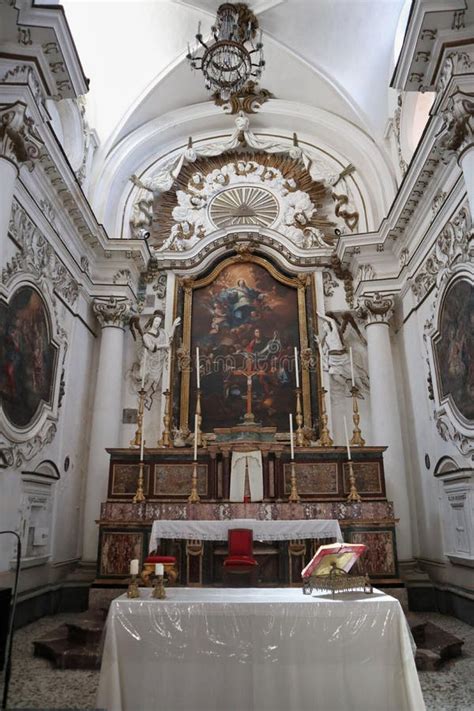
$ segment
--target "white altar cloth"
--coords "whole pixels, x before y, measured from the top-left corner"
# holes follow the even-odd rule
[[[425,707],[414,662],[410,634],[399,601],[378,591],[371,596],[360,593],[340,593],[333,601],[330,596],[305,596],[297,588],[243,589],[168,588],[165,601],[151,599],[151,589],[143,588],[139,599],[130,600],[124,595],[114,600],[109,611],[97,702],[97,707],[109,711],[295,711],[423,711]]]
[[[149,546],[150,552],[156,548],[160,539],[177,539],[226,541],[228,537],[228,529],[233,528],[252,528],[254,540],[263,541],[305,539],[332,538],[343,542],[339,521],[331,519],[273,520],[269,521],[253,519],[232,519],[230,520],[157,520],[153,522]]]

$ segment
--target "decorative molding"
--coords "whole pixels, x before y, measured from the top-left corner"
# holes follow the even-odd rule
[[[46,420],[39,431],[32,437],[26,441],[21,443],[13,443],[0,434],[0,450],[8,467],[20,468],[24,463],[33,459],[42,449],[53,441],[57,430],[56,423]]]
[[[404,160],[401,148],[401,117],[403,101],[403,97],[400,92],[397,99],[397,107],[395,110],[393,118],[393,127],[397,152],[398,160],[399,165],[402,176],[406,174],[408,166],[405,160]]]
[[[34,161],[40,156],[40,152],[44,144],[34,127],[33,119],[26,115],[26,105],[20,101],[10,104],[0,104],[0,155],[14,163],[19,168],[24,163],[31,171],[34,166]]]
[[[385,294],[382,296],[378,291],[371,295],[367,295],[362,298],[362,303],[358,310],[358,314],[365,322],[366,327],[373,324],[389,324],[394,312],[395,301],[393,296]]]
[[[1,271],[1,284],[7,284],[13,276],[20,272],[25,272],[33,275],[36,280],[49,282],[58,293],[73,307],[79,295],[79,285],[69,272],[63,263],[57,256],[53,248],[33,222],[21,205],[14,199],[12,206],[9,228],[9,232],[20,249]]]
[[[334,290],[339,287],[339,282],[333,278],[332,272],[326,270],[322,272],[323,286],[323,290],[324,296],[329,297],[334,296]]]
[[[124,328],[130,319],[131,311],[131,305],[128,299],[117,297],[98,297],[93,300],[92,309],[99,322],[101,328],[112,327]]]
[[[441,130],[440,147],[444,150],[446,154],[443,159],[446,163],[450,160],[453,154],[457,154],[458,160],[464,151],[474,146],[474,93],[469,93],[457,90],[449,99],[446,109],[442,113],[444,123]]]
[[[234,115],[242,111],[248,114],[255,114],[261,106],[274,96],[271,92],[263,88],[259,87],[257,83],[253,81],[248,81],[246,85],[239,91],[231,95],[230,99],[223,100],[217,91],[213,96],[214,102],[218,107],[222,107],[225,113]]]
[[[474,248],[471,216],[468,207],[464,206],[447,224],[437,238],[435,246],[419,271],[411,280],[410,285],[417,302],[421,301],[436,283],[439,287],[449,274],[450,269],[458,262],[471,261],[474,257]]]
[[[469,53],[465,52],[450,52],[446,57],[436,85],[436,91],[439,99],[443,94],[451,79],[455,75],[464,74],[472,72],[474,68],[474,63]]]
[[[433,412],[437,432],[445,442],[452,442],[462,454],[467,456],[474,452],[474,437],[469,437],[461,433],[448,415],[445,408],[442,408]]]

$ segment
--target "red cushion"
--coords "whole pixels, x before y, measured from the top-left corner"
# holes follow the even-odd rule
[[[228,542],[229,556],[251,556],[253,549],[253,533],[252,529],[229,529],[228,534]]]
[[[254,566],[258,565],[256,560],[248,556],[231,556],[224,560],[224,566],[243,566],[248,565]]]
[[[151,555],[146,558],[144,562],[148,564],[154,564],[158,563],[169,564],[176,564],[176,557],[172,556],[165,556]]]

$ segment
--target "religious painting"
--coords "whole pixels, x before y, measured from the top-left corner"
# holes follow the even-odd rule
[[[434,343],[434,351],[437,367],[439,392],[441,401],[450,398],[460,414],[465,420],[474,421],[474,284],[465,279],[458,279],[448,290],[442,304],[439,323],[438,334]]]
[[[188,314],[192,313],[191,324],[186,335],[186,301],[185,306],[185,341],[188,337],[192,368],[182,393],[181,408],[181,421],[192,429],[196,398],[197,375],[195,367],[196,348],[199,347],[202,430],[211,433],[214,429],[253,423],[287,432],[289,427],[289,413],[295,410],[295,371],[294,348],[307,348],[305,288],[300,280],[284,276],[263,258],[255,256],[246,260],[231,258],[220,264],[209,276],[194,283],[192,287],[192,301],[189,305]],[[310,418],[309,371],[302,372],[300,363],[300,377],[303,387],[303,406],[306,424]]]
[[[45,303],[37,291],[29,286],[22,286],[15,293],[8,304],[0,301],[0,398],[4,413],[14,427],[25,429],[36,420],[43,404],[52,406],[54,394],[54,377],[58,348],[51,342],[49,317]]]

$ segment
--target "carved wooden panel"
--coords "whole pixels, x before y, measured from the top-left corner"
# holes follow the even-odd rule
[[[109,498],[116,499],[132,498],[135,494],[137,489],[139,472],[139,463],[125,463],[113,462],[109,482]],[[146,464],[144,467],[144,492],[147,494],[149,486],[150,465]]]
[[[99,575],[103,577],[128,576],[130,568],[130,561],[135,558],[139,559],[141,567],[143,559],[144,531],[118,531],[102,530],[101,535],[99,557]]]
[[[378,497],[385,496],[385,490],[383,476],[379,461],[368,461],[366,462],[353,462],[353,469],[356,481],[356,486],[358,491],[361,496],[372,497]],[[345,462],[343,466],[344,476],[344,493],[348,494],[350,490],[349,479],[349,466]]]
[[[338,496],[338,487],[337,462],[321,463],[297,462],[294,464],[296,476],[298,493],[303,498],[323,495],[328,496]],[[284,481],[285,491],[287,495],[290,493],[291,485],[291,463],[284,463]]]
[[[187,497],[191,491],[192,476],[194,464],[190,463],[158,463],[154,465],[154,474],[153,497]],[[198,464],[197,468],[198,482],[198,495],[203,496],[208,496],[208,468],[207,464]]]

